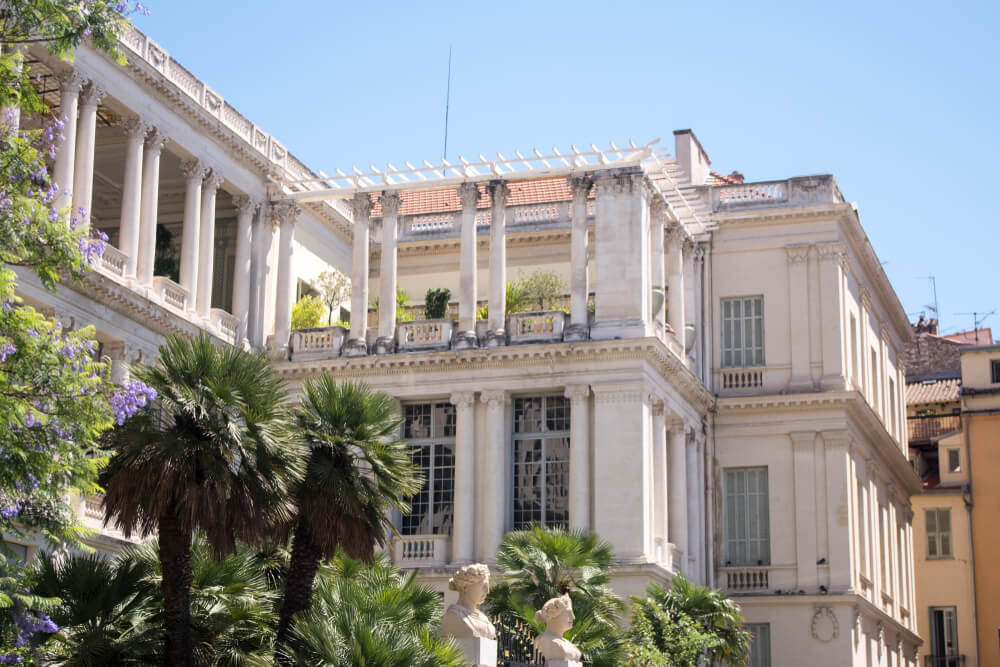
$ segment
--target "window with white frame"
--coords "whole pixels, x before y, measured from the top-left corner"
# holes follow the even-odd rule
[[[953,557],[950,512],[950,508],[930,508],[925,510],[925,515],[927,542],[927,559],[944,559]]]
[[[763,324],[763,296],[750,296],[749,297],[727,298],[721,299],[720,307],[722,323],[722,367],[727,368],[764,366]]]
[[[768,471],[766,467],[749,467],[745,468],[729,468],[724,470],[724,492],[725,496],[724,517],[726,556],[726,566],[754,566],[770,564]]]
[[[957,448],[947,448],[947,468],[949,473],[957,473],[961,471],[960,450]]]
[[[451,535],[453,515],[455,461],[454,457],[455,439],[455,407],[448,402],[433,403],[407,404],[403,406],[404,419],[403,436],[410,448],[411,459],[423,474],[425,481],[420,491],[410,499],[411,511],[402,517],[401,535]]]
[[[534,523],[547,527],[568,527],[569,505],[570,401],[562,396],[517,397],[513,401],[513,527],[518,530]]]
[[[770,624],[766,623],[749,623],[745,625],[745,629],[751,633],[752,637],[749,659],[747,663],[747,667],[770,667],[771,663],[770,630]]]

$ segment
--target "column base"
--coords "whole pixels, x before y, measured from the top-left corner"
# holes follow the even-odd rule
[[[506,345],[506,334],[504,329],[495,329],[487,332],[485,343],[485,347],[490,348],[494,348],[504,346]]]
[[[453,347],[455,349],[473,349],[478,348],[478,338],[474,330],[470,330],[468,331],[460,331],[455,336]]]
[[[368,349],[367,342],[362,338],[353,338],[355,339],[350,339],[343,345],[342,356],[347,357],[360,357],[368,355]]]
[[[290,360],[290,348],[288,344],[284,344],[282,345],[272,345],[268,351],[268,357],[273,361],[286,361]]]
[[[395,339],[391,336],[384,336],[377,339],[374,346],[374,354],[378,355],[391,354],[395,352]]]
[[[570,324],[564,329],[563,340],[567,342],[574,341],[585,341],[590,339],[590,331],[589,326],[582,324]]]

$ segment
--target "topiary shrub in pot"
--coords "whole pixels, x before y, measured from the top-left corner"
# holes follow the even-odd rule
[[[448,288],[429,288],[425,295],[425,318],[429,320],[438,319],[446,318],[448,305],[450,301],[451,293]]]

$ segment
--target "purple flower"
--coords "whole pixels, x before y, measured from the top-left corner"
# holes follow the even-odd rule
[[[19,500],[14,506],[10,507],[4,507],[0,508],[0,518],[7,519],[11,519],[17,516],[21,509],[21,504]]]
[[[17,351],[15,346],[10,342],[8,341],[0,345],[0,362],[5,362],[9,356],[13,354]]]
[[[37,422],[34,415],[33,411],[29,410],[25,416],[25,422],[26,426],[30,428],[35,426]]]
[[[7,653],[0,655],[0,664],[19,664],[23,661],[23,657],[19,655],[12,653]]]
[[[118,425],[122,425],[125,421],[148,403],[156,398],[157,392],[152,388],[139,381],[134,380],[125,383],[120,391],[113,394],[109,400],[110,404]]]

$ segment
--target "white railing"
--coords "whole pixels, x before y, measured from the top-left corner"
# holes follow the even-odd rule
[[[181,311],[186,311],[188,302],[190,295],[186,289],[168,278],[156,275],[153,279],[153,287],[155,292],[162,302]]]
[[[401,351],[409,351],[439,349],[446,349],[450,346],[453,328],[453,320],[445,319],[437,319],[400,323],[397,327],[397,348]]]
[[[513,314],[508,317],[508,330],[511,343],[538,342],[548,342],[561,341],[565,324],[565,313],[561,311],[544,311],[546,312],[523,313]]]
[[[127,255],[111,245],[106,245],[103,253],[100,259],[100,267],[104,273],[120,278],[124,277],[125,267],[127,260]]]
[[[235,316],[222,309],[213,308],[211,311],[211,320],[218,331],[230,342],[234,344],[240,342],[236,340],[240,324],[240,320]]]
[[[455,226],[455,219],[457,214],[453,212],[447,212],[445,213],[437,213],[406,216],[404,224],[404,233],[422,234],[431,233],[446,232],[452,230]]]
[[[717,206],[722,208],[750,204],[785,202],[787,198],[787,181],[767,182],[722,186],[714,188]]]
[[[451,538],[446,535],[430,535],[426,536],[400,536],[395,538],[393,544],[393,560],[398,567],[405,568],[442,567],[448,564],[448,554]]]
[[[721,372],[721,383],[723,391],[761,390],[764,385],[764,368],[740,368],[738,369],[723,369]]]
[[[507,226],[513,226],[543,224],[564,224],[568,226],[571,222],[571,206],[569,201],[554,201],[540,203],[509,206],[507,210]],[[444,212],[408,215],[403,217],[403,236],[458,233],[461,212],[449,211]],[[476,209],[476,226],[481,228],[491,225],[492,213],[491,209]],[[588,218],[594,215],[594,204],[592,200],[588,202]]]
[[[291,335],[292,360],[309,360],[334,358],[339,356],[348,332],[342,327],[324,327],[317,328],[294,330]]]
[[[103,497],[99,495],[87,497],[84,501],[83,506],[83,513],[86,518],[102,522],[104,517],[103,501]]]
[[[769,590],[769,567],[727,567],[722,569],[725,579],[725,587],[727,592],[735,593],[758,592]]]
[[[568,202],[547,202],[543,203],[512,206],[508,213],[510,224],[527,224],[543,222],[553,222],[563,220],[569,222]]]

